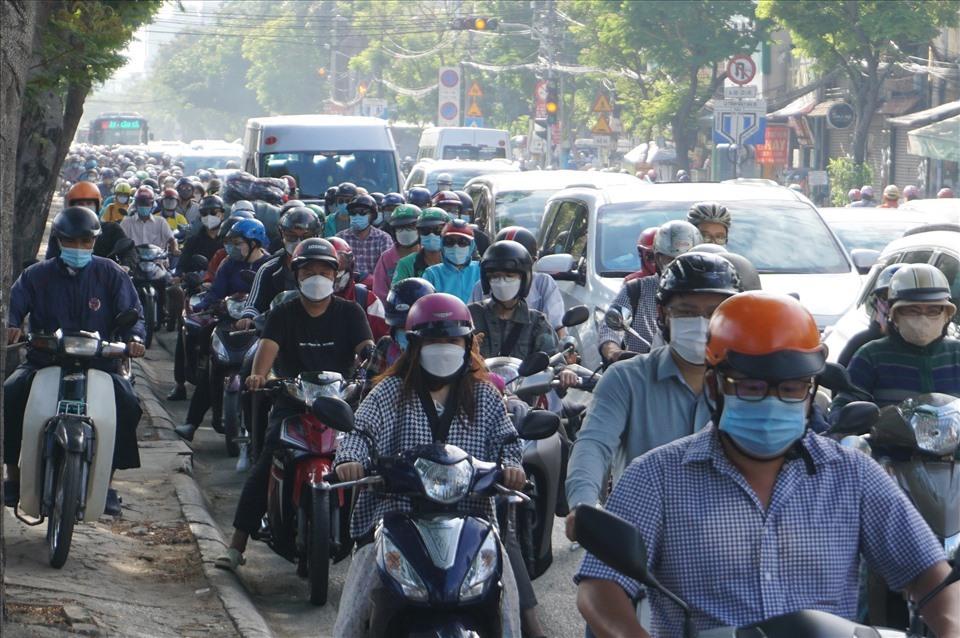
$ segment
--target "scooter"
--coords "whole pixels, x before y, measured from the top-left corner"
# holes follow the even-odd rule
[[[336,484],[330,488],[367,487],[387,494],[408,496],[414,509],[410,512],[395,511],[387,514],[377,527],[374,540],[378,571],[384,587],[383,597],[374,596],[370,622],[370,635],[395,637],[414,636],[465,636],[498,637],[502,635],[500,603],[503,547],[493,522],[457,512],[457,504],[470,496],[492,497],[499,494],[525,501],[526,495],[499,485],[503,475],[500,464],[479,461],[455,446],[447,444],[420,445],[396,455],[378,456],[373,438],[361,429],[356,431],[368,440],[373,467],[369,475],[359,480]],[[552,436],[560,425],[556,414],[540,410],[532,412],[520,422],[519,438],[537,441]],[[501,448],[517,439],[512,436],[501,443]]]
[[[160,247],[150,244],[136,245],[137,257],[137,263],[131,274],[136,289],[142,305],[146,335],[144,344],[147,349],[151,347],[154,333],[160,326],[160,300],[158,296],[158,286],[165,289],[171,278],[167,265],[167,252]]]
[[[913,637],[916,633],[884,629],[879,631],[875,628],[858,624],[826,612],[805,610],[788,613],[741,628],[723,627],[698,631],[692,620],[692,610],[688,603],[662,585],[647,569],[647,553],[643,539],[638,529],[620,517],[590,505],[580,505],[576,508],[575,531],[579,543],[599,560],[627,576],[661,593],[683,611],[685,619],[683,638],[736,638],[748,636],[761,636],[769,638],[823,637],[836,638],[855,638],[860,636]],[[916,603],[919,611],[946,587],[960,580],[960,566],[955,565],[944,581]]]
[[[944,546],[948,559],[956,566],[960,544],[960,473],[957,469],[957,455],[960,448],[960,398],[943,394],[931,393],[907,399],[898,405],[888,406],[879,411],[874,424],[850,424],[841,418],[831,429],[831,434],[848,435],[841,439],[841,444],[853,447],[873,457],[895,480]],[[868,579],[869,618],[871,622],[910,627],[917,635],[924,635],[922,621],[914,608],[908,605],[901,594],[890,591],[880,577],[870,573]]]
[[[14,511],[18,519],[29,525],[38,525],[47,520],[48,561],[53,568],[61,568],[65,563],[69,553],[75,522],[94,522],[103,514],[112,468],[117,417],[114,396],[114,383],[109,373],[90,367],[95,361],[129,356],[126,344],[104,341],[97,332],[78,332],[64,333],[59,330],[53,334],[30,334],[27,341],[30,347],[49,356],[52,364],[35,372],[24,413],[22,442],[19,463],[21,472],[19,505]],[[134,326],[140,317],[135,310],[127,310],[117,316],[115,322],[121,331]],[[20,512],[35,519],[28,520]]]
[[[241,394],[243,386],[242,370],[245,357],[252,354],[257,345],[257,331],[253,329],[237,331],[232,330],[236,321],[240,319],[247,294],[238,294],[226,299],[216,310],[217,324],[212,333],[210,349],[211,353],[209,377],[212,415],[212,423],[221,425],[219,430],[224,434],[227,453],[232,457],[238,457],[243,439],[241,416]]]
[[[330,490],[323,477],[332,471],[337,445],[337,431],[352,427],[353,412],[339,397],[342,391],[343,380],[341,374],[330,372],[303,373],[295,379],[278,379],[269,381],[265,390],[303,407],[303,413],[286,418],[281,425],[280,446],[274,453],[268,485],[268,507],[261,529],[254,537],[266,543],[274,552],[292,562],[297,562],[297,574],[308,579],[311,604],[325,605],[327,598],[330,561],[339,562],[348,556],[352,547],[349,531],[351,493],[344,489]]]

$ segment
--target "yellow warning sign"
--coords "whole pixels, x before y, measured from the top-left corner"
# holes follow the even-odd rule
[[[483,93],[481,88],[478,82],[474,81],[471,85],[466,94],[467,96],[472,97],[482,97]]]
[[[596,135],[609,135],[613,133],[611,126],[607,117],[605,114],[601,114],[591,130],[592,133]]]
[[[476,101],[474,99],[470,105],[466,112],[466,117],[482,117],[483,114]]]
[[[596,113],[609,113],[613,111],[610,101],[605,94],[599,93],[591,110]]]

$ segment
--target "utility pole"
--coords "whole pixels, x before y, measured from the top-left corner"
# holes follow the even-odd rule
[[[330,81],[331,101],[337,102],[337,79],[338,75],[337,68],[338,27],[340,16],[335,15],[332,20],[332,35],[330,43]]]
[[[539,57],[546,62],[545,78],[549,87],[553,87],[554,77],[555,49],[553,38],[553,31],[556,13],[556,0],[543,0],[536,5],[538,11],[535,12],[532,30],[539,40]],[[552,127],[548,122],[546,126],[546,138],[544,167],[553,166],[553,136]],[[537,25],[538,17],[541,27]]]

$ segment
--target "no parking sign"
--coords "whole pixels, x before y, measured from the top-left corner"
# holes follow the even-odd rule
[[[438,103],[437,126],[459,126],[461,114],[460,97],[462,76],[458,67],[440,67],[438,74]]]

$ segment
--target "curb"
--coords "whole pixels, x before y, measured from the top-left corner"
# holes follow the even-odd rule
[[[176,495],[183,515],[197,544],[205,577],[216,593],[241,638],[273,638],[274,634],[251,600],[249,594],[233,573],[214,567],[214,560],[227,545],[218,527],[209,512],[199,486],[193,477],[192,450],[177,437],[175,443],[182,447],[183,463],[173,478]],[[138,361],[135,368],[140,381],[135,387],[141,399],[144,411],[150,418],[154,426],[172,430],[173,421],[153,392],[151,379]]]

